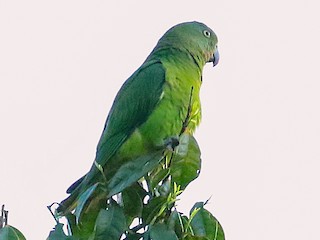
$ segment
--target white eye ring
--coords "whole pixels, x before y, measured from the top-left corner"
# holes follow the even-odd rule
[[[211,35],[210,31],[206,30],[203,31],[204,36],[209,38]]]

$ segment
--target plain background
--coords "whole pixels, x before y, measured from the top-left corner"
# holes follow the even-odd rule
[[[220,221],[224,228],[227,239],[265,240],[270,239],[301,239],[320,240],[319,226],[320,204],[319,186],[320,180],[320,116],[319,109],[320,75],[319,70],[320,44],[320,33],[319,0],[221,1],[113,1],[13,1],[0,0],[0,203],[4,203],[9,211],[9,223],[22,231],[28,239],[45,239],[55,222],[45,207],[66,197],[65,189],[88,170],[94,158],[95,148],[114,97],[120,86],[144,60],[164,32],[173,25],[185,21],[198,20],[213,28],[219,37],[220,63],[215,69],[210,64],[205,68],[201,95],[203,110],[203,121],[196,135],[202,150],[203,168],[200,176],[183,194],[178,205],[179,210],[187,213],[194,202],[211,199],[207,207]]]

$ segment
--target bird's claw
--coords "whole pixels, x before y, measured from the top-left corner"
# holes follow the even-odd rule
[[[177,137],[171,137],[167,139],[164,142],[164,144],[165,148],[171,151],[174,151],[177,146],[178,146],[180,142],[179,143],[179,138]]]

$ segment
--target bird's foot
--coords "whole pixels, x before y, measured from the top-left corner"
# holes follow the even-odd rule
[[[165,148],[173,152],[177,146],[178,146],[180,142],[179,143],[179,138],[177,137],[171,137],[167,138],[164,142],[164,144]]]
[[[182,136],[177,137],[177,136],[170,137],[165,140],[163,146],[168,150],[174,152],[178,155],[183,157],[187,155],[189,147],[189,142],[190,136],[188,133],[184,133],[180,135]]]

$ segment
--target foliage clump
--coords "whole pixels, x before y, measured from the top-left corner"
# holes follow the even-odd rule
[[[224,240],[224,233],[220,224],[214,216],[204,207],[206,203],[200,202],[195,203],[188,215],[178,212],[176,205],[179,196],[193,180],[197,178],[200,172],[201,166],[200,149],[194,137],[183,133],[179,140],[179,145],[172,150],[167,149],[158,151],[131,161],[121,166],[117,172],[108,182],[95,184],[80,196],[78,205],[75,211],[64,216],[67,220],[67,235],[63,230],[63,224],[59,222],[60,218],[55,216],[57,223],[55,227],[48,236],[47,240],[115,240],[119,239],[132,240]],[[96,166],[101,169],[103,175],[102,166]]]

